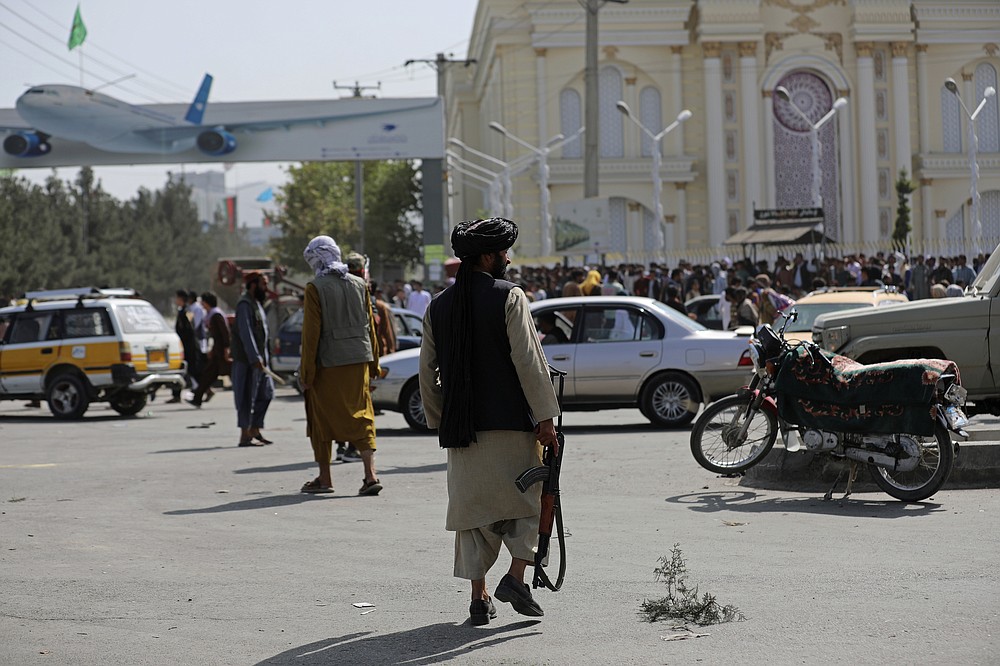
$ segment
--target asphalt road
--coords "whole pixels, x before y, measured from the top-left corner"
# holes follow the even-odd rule
[[[877,492],[858,493],[846,501],[823,502],[815,492],[758,491],[701,470],[688,452],[688,431],[654,431],[635,410],[567,415],[563,499],[568,530],[568,576],[562,592],[535,591],[547,615],[536,622],[499,603],[499,617],[487,627],[467,626],[468,584],[451,576],[453,538],[444,530],[445,456],[432,436],[412,436],[398,413],[378,416],[379,468],[385,489],[379,497],[359,497],[361,463],[337,464],[333,471],[337,493],[310,497],[297,491],[314,474],[300,399],[282,389],[270,412],[266,434],[277,441],[272,447],[239,449],[230,392],[220,394],[202,410],[155,401],[139,418],[121,419],[104,406],[94,406],[82,422],[61,422],[19,403],[0,403],[0,664],[698,664],[997,664],[1000,641],[1000,495],[994,490],[946,490],[922,504],[906,505]],[[645,623],[638,613],[641,601],[666,595],[652,570],[676,542],[687,561],[689,582],[745,613],[746,621],[704,627],[669,622]],[[492,590],[507,563],[504,554],[488,582]]]

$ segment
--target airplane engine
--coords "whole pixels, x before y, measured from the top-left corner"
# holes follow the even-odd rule
[[[51,146],[47,140],[49,136],[33,132],[17,132],[5,137],[3,144],[3,149],[5,153],[18,157],[33,157],[46,155],[50,152]]]
[[[197,145],[200,150],[205,153],[212,156],[219,156],[231,153],[236,149],[237,145],[236,138],[230,133],[221,128],[205,131],[198,135],[197,140]]]

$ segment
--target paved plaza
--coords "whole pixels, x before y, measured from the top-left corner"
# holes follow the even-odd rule
[[[563,494],[568,536],[568,577],[561,593],[534,592],[547,615],[539,621],[517,615],[508,604],[498,604],[499,617],[486,627],[468,626],[468,584],[451,576],[452,536],[444,530],[446,457],[433,436],[412,435],[400,414],[378,415],[378,463],[385,490],[377,497],[359,497],[361,463],[335,464],[333,496],[300,495],[301,483],[315,476],[300,397],[280,388],[264,430],[274,446],[239,449],[230,392],[221,393],[201,410],[163,403],[164,394],[136,419],[120,418],[104,405],[94,405],[81,422],[63,422],[16,402],[0,403],[0,664],[714,664],[995,664],[1000,646],[1000,494],[994,489],[945,489],[923,504],[906,505],[873,490],[843,501],[822,502],[817,491],[755,489],[698,468],[688,449],[689,430],[657,431],[635,410],[567,415]],[[743,612],[747,621],[703,627],[671,622],[647,623],[638,615],[641,602],[667,594],[652,570],[676,543],[687,561],[689,581]],[[503,558],[488,580],[492,591],[507,563]]]

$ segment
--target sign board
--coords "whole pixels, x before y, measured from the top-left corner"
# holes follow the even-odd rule
[[[610,207],[608,198],[591,198],[573,201],[562,202],[555,205],[552,223],[554,238],[554,254],[602,253],[611,250],[610,215]]]
[[[760,221],[781,221],[802,220],[823,219],[824,215],[822,208],[814,207],[807,208],[765,209],[754,209],[754,219]]]

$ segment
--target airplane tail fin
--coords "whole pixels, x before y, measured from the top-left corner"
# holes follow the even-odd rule
[[[185,116],[185,120],[190,123],[197,125],[201,124],[208,100],[210,90],[213,80],[211,75],[206,73],[202,81],[199,89]]]

